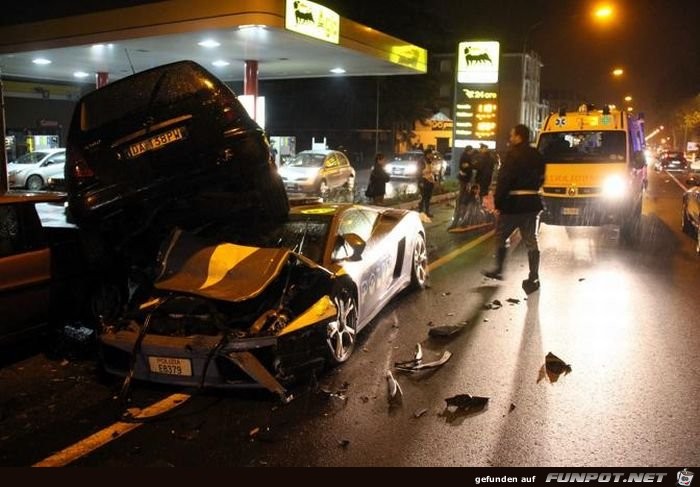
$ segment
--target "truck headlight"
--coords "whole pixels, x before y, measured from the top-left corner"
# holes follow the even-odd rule
[[[614,175],[609,177],[604,181],[602,191],[603,196],[607,198],[617,199],[621,198],[625,195],[627,190],[627,186],[626,182],[623,177],[618,175]]]

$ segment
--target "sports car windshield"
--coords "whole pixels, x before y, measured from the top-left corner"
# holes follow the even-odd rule
[[[227,228],[217,228],[202,232],[204,236],[218,240],[241,245],[265,248],[287,248],[312,260],[318,264],[322,263],[324,250],[332,218],[325,215],[291,215],[289,221],[270,227],[260,228],[256,227],[242,228],[238,223]]]
[[[538,149],[548,162],[560,162],[560,161],[589,163],[594,162],[606,163],[613,162],[622,162],[626,160],[625,131],[575,131],[573,132],[557,132],[543,133],[539,138]]]

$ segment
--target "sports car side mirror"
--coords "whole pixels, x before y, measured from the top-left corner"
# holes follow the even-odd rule
[[[366,242],[359,236],[353,233],[349,233],[342,236],[337,237],[336,243],[333,255],[333,260],[344,260],[357,261],[361,260],[364,250],[366,246]]]

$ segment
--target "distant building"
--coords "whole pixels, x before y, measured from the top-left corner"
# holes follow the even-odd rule
[[[506,150],[510,129],[517,124],[525,124],[530,128],[534,137],[539,130],[546,116],[550,112],[549,104],[542,101],[541,92],[541,69],[543,65],[536,53],[530,52],[526,54],[520,53],[506,53],[501,56],[499,83],[499,120],[497,138],[497,147],[499,151]]]
[[[566,108],[567,111],[576,111],[580,105],[589,101],[589,98],[578,92],[572,90],[558,89],[542,90],[542,98],[548,101],[551,111],[557,111],[562,108]]]
[[[510,128],[521,123],[529,126],[535,136],[546,117],[555,106],[542,99],[541,94],[541,69],[543,65],[536,53],[531,52],[525,55],[521,53],[505,53],[501,55],[498,89],[498,101],[497,150],[502,151],[506,150]],[[454,81],[456,57],[454,53],[444,54],[430,53],[429,66],[429,73],[436,78],[439,91],[438,110],[453,119],[452,109],[454,102]]]

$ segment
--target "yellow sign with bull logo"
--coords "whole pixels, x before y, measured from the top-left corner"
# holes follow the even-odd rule
[[[465,83],[489,84],[498,82],[499,62],[500,43],[496,41],[465,41],[458,44],[458,83]]]

